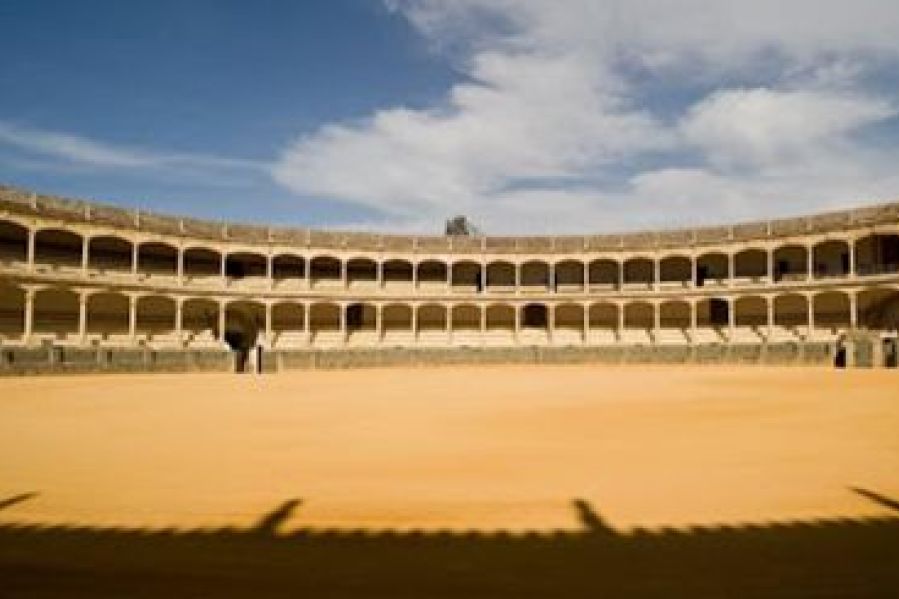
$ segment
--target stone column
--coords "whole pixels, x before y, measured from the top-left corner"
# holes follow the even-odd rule
[[[513,313],[514,321],[513,325],[514,341],[516,345],[519,343],[521,328],[521,306],[516,303],[513,307]]]
[[[82,239],[81,271],[81,276],[86,278],[88,269],[89,259],[89,253],[90,237],[85,235]]]
[[[33,272],[35,264],[35,250],[36,234],[33,229],[29,228],[27,235],[27,253],[26,257],[28,270]]]
[[[807,319],[808,328],[807,339],[812,339],[814,335],[815,328],[814,307],[814,296],[810,295],[807,298]]]
[[[583,330],[582,335],[583,343],[587,345],[589,337],[590,313],[590,308],[589,304],[583,304]]]
[[[347,341],[346,312],[347,306],[346,304],[339,304],[339,329],[342,342],[345,345]]]
[[[618,316],[617,331],[618,341],[621,342],[623,341],[623,334],[625,326],[625,304],[621,303],[616,304],[617,308],[617,318]]]
[[[735,303],[734,298],[727,298],[728,316],[728,342],[733,344],[735,333],[736,320],[735,317]]]
[[[418,289],[418,265],[416,262],[412,262],[412,285],[413,289]]]
[[[225,337],[226,329],[227,320],[226,322],[227,310],[227,302],[224,300],[220,300],[219,303],[219,340],[222,344],[226,343]]]
[[[340,267],[341,287],[344,289],[348,289],[349,285],[348,276],[348,260],[344,259],[340,259]]]
[[[418,337],[418,319],[417,321],[418,306],[414,303],[411,307],[411,319],[412,317],[411,325],[412,335],[414,343],[417,343]]]
[[[775,324],[774,298],[768,295],[766,298],[767,319],[768,337],[768,341],[770,341],[772,337]]]
[[[625,269],[624,266],[625,262],[622,261],[617,262],[618,268],[618,289],[620,290],[624,288],[624,273]]]
[[[807,280],[813,280],[814,264],[814,246],[806,248],[807,252]]]
[[[180,297],[175,297],[175,335],[179,346],[183,346],[183,306],[184,300]],[[180,257],[180,250],[179,255]]]
[[[654,335],[657,337],[661,329],[661,304],[653,301],[652,305],[653,309],[654,323],[653,322]]]
[[[481,286],[480,293],[486,293],[487,289],[487,266],[485,262],[481,262],[481,283],[480,288]]]
[[[23,344],[29,344],[33,329],[33,317],[34,307],[35,289],[26,287],[24,297],[24,311],[23,334]]]
[[[660,289],[661,281],[661,259],[657,257],[652,258],[653,268],[653,288],[656,292]]]
[[[847,294],[849,295],[850,309],[850,328],[854,330],[858,327],[857,298],[857,294],[855,291],[851,291]]]
[[[227,255],[224,251],[221,255],[220,266],[220,274],[221,284],[223,287],[227,285],[226,271]]]
[[[767,253],[767,272],[769,280],[773,283],[775,282],[774,259],[774,251],[772,248],[768,248]]]
[[[274,289],[273,263],[273,257],[270,252],[267,257],[266,268],[266,275],[269,289]]]
[[[448,346],[452,344],[452,305],[445,305],[445,325],[447,342]]]
[[[265,310],[265,347],[271,348],[273,344],[273,329],[272,325],[273,307],[271,303],[267,302],[264,304]]]
[[[549,304],[546,306],[547,314],[547,325],[548,339],[549,343],[552,343],[554,337],[555,329],[555,304]]]
[[[132,244],[132,255],[131,270],[132,276],[137,277],[139,264],[139,248],[140,246],[138,242],[134,241]]]
[[[691,258],[691,287],[695,287],[697,284],[698,269],[697,262],[697,256],[693,255]]]
[[[129,337],[131,345],[134,345],[136,341],[137,307],[137,303],[138,297],[135,295],[129,295]]]
[[[848,239],[849,255],[849,270],[848,275],[852,277],[856,276],[856,267],[855,244],[855,239]]]
[[[698,313],[698,303],[695,299],[689,302],[690,310],[690,319],[691,341],[691,345],[695,345],[697,340],[698,318],[697,311]]]
[[[446,290],[447,292],[451,291],[452,285],[452,275],[453,263],[448,261],[447,266],[447,271]]]
[[[521,288],[521,263],[513,263],[514,273],[514,292],[516,295],[520,294]]]
[[[306,289],[309,289],[311,285],[311,279],[312,259],[308,257],[304,257],[304,284]]]
[[[728,263],[727,284],[729,287],[733,287],[735,283],[735,255],[733,252],[727,253]]]
[[[85,345],[87,332],[87,305],[88,293],[82,290],[78,292],[79,306],[78,334],[79,338],[79,345]]]
[[[554,293],[557,287],[556,280],[555,263],[548,263],[548,269],[547,290]]]
[[[184,275],[184,251],[183,246],[178,246],[176,255],[177,265],[177,281],[179,286],[183,285]]]
[[[375,304],[375,323],[376,341],[379,345],[383,342],[383,328],[384,330],[383,321],[383,308],[381,304]]]
[[[311,344],[311,329],[310,324],[311,310],[309,302],[303,302],[303,316],[304,314],[303,323],[303,330],[305,343],[307,346]]]

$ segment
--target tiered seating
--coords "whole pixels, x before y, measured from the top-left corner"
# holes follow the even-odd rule
[[[621,342],[627,344],[652,344],[652,337],[649,329],[625,328],[622,332]]]
[[[452,344],[455,346],[459,346],[478,347],[482,345],[482,339],[480,331],[477,329],[458,329],[452,331]]]
[[[338,330],[323,330],[312,333],[312,346],[320,348],[331,348],[343,346],[343,334]]]
[[[698,326],[696,330],[690,333],[693,338],[693,342],[696,344],[702,344],[721,343],[725,341],[725,339],[718,329],[713,327]]]
[[[360,329],[349,332],[347,343],[349,346],[358,347],[367,347],[377,345],[378,341],[378,333],[373,329]]]
[[[382,344],[388,346],[400,346],[405,347],[415,345],[415,335],[411,329],[397,329],[391,330],[389,329],[384,331]]]
[[[515,339],[514,330],[507,328],[491,328],[484,333],[483,340],[484,345],[489,346],[505,346],[514,345]]]
[[[765,338],[758,326],[739,326],[734,328],[731,340],[732,343],[740,343],[749,344],[762,343],[765,339]]]
[[[801,340],[801,335],[797,327],[793,326],[775,325],[772,328],[770,342],[780,342],[797,341]]]
[[[579,345],[583,344],[583,332],[580,328],[566,327],[556,327],[553,333],[552,341],[554,345],[568,346],[571,345]]]
[[[549,343],[549,338],[548,331],[543,328],[524,327],[520,330],[518,339],[520,344],[525,345],[545,345]]]
[[[418,331],[417,344],[421,346],[441,347],[447,345],[449,337],[445,329],[422,329]]]
[[[283,331],[279,331],[274,334],[273,346],[277,349],[288,349],[301,348],[306,346],[306,334],[304,331],[288,330]]]
[[[657,344],[674,345],[678,345],[688,343],[689,339],[687,330],[682,328],[662,328],[652,332],[653,336]]]
[[[617,343],[618,341],[617,333],[614,329],[606,328],[590,328],[588,331],[588,335],[587,342],[592,345],[608,345]]]

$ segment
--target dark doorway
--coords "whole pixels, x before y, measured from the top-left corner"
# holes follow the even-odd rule
[[[698,266],[697,271],[697,278],[695,282],[696,286],[700,287],[704,286],[705,281],[709,275],[709,270],[707,266]]]
[[[845,344],[842,339],[837,342],[835,350],[834,362],[834,366],[839,369],[846,368],[847,356],[847,349]]]
[[[724,326],[729,324],[729,305],[727,301],[719,298],[713,298],[709,300],[710,314],[710,323],[715,326]]]
[[[884,366],[887,368],[897,368],[899,365],[899,339],[895,338],[889,338],[883,340],[883,348]]]
[[[235,364],[235,372],[242,373],[246,371],[249,354],[249,341],[246,335],[240,331],[225,331],[225,341],[236,355]]]
[[[523,314],[523,327],[545,328],[547,325],[547,310],[545,306],[541,305],[528,305],[524,307]]]

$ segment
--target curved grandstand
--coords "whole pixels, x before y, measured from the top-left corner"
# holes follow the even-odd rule
[[[882,364],[895,362],[895,334],[899,317],[899,203],[798,218],[703,228],[614,235],[518,237],[401,236],[253,226],[174,217],[0,188],[0,336],[3,369],[17,371],[42,368],[71,369],[231,368],[235,355],[240,366],[249,352],[266,369],[308,365],[462,360],[475,355],[479,360],[746,361],[833,361],[846,349],[848,363]]]

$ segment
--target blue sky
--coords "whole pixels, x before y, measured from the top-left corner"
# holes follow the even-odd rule
[[[442,219],[458,212],[469,214],[489,233],[580,232],[695,224],[801,213],[899,198],[899,6],[891,0],[698,1],[626,0],[378,0],[81,2],[5,0],[0,11],[0,181],[41,191],[209,218],[405,231],[440,232]]]

